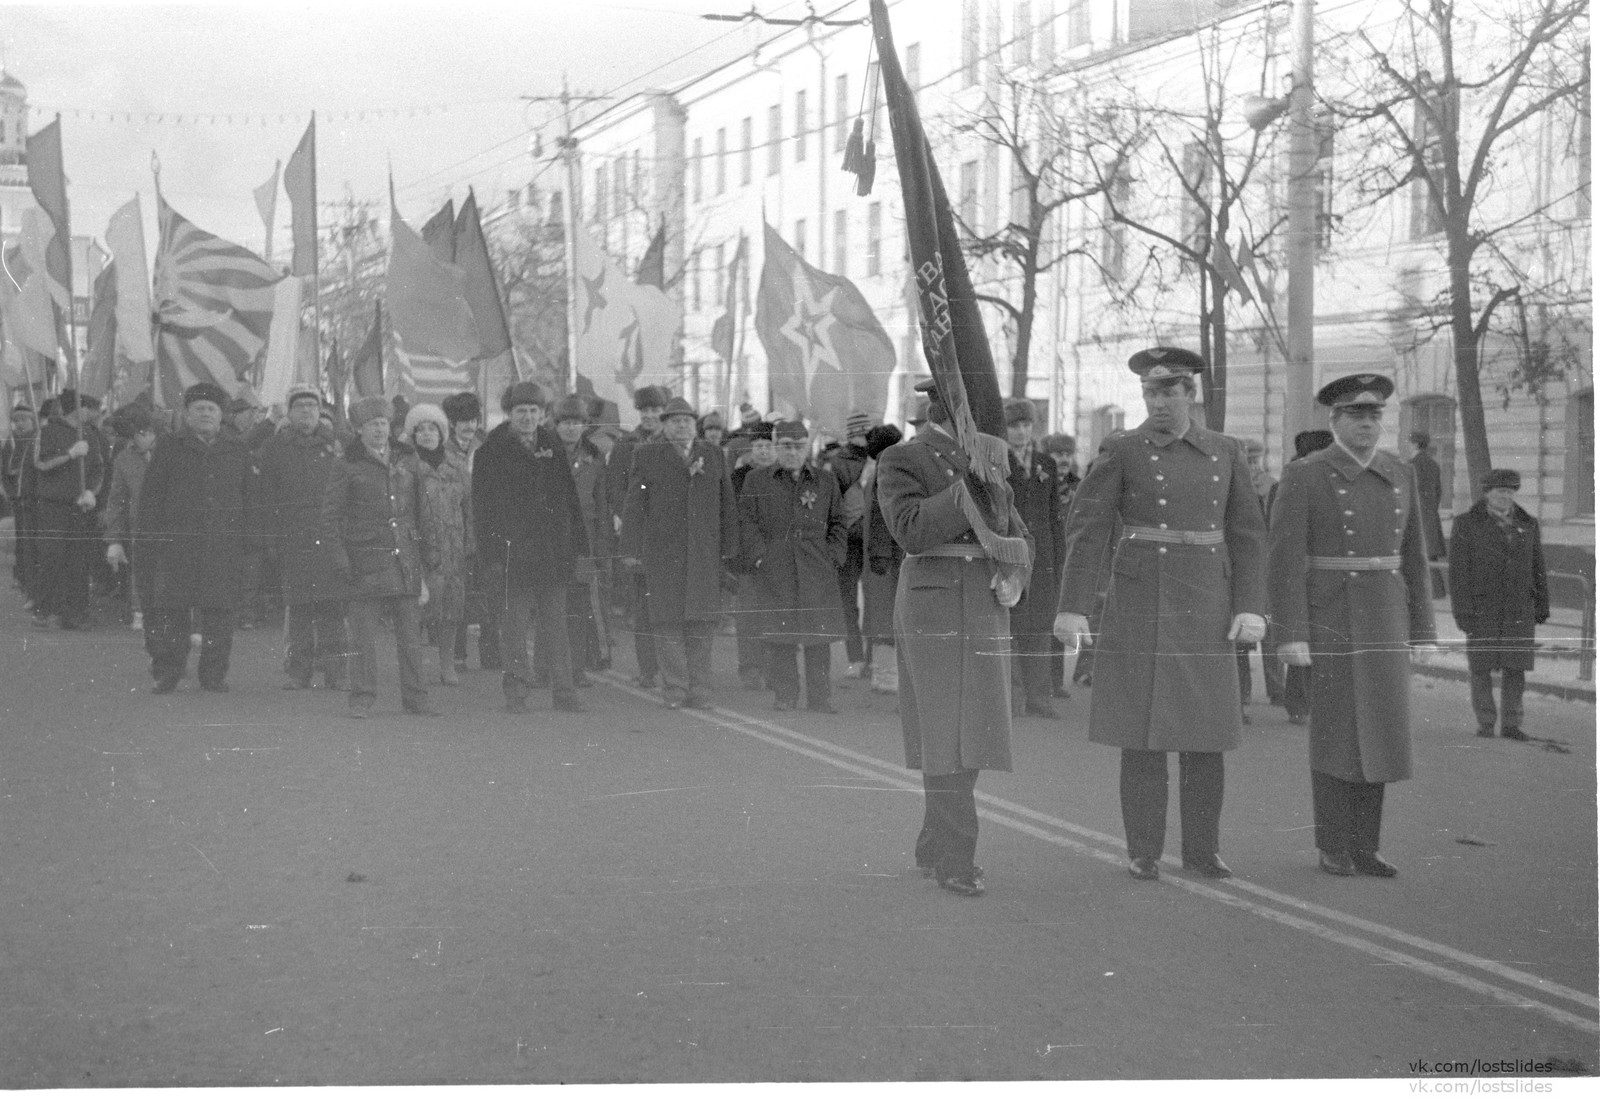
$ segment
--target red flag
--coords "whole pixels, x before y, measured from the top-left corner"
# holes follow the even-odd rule
[[[664,222],[653,237],[639,263],[636,273],[635,283],[651,286],[661,289],[665,289],[665,260],[666,230]]]
[[[292,275],[312,275],[317,269],[317,212],[315,113],[283,172],[283,185],[291,203],[293,254],[291,269]]]
[[[509,350],[511,341],[499,285],[488,250],[474,193],[469,188],[469,194],[455,221],[454,238],[455,246],[454,261],[462,270],[466,280],[466,295],[473,314],[482,348],[479,357],[486,359]]]
[[[731,365],[735,356],[739,317],[738,312],[741,269],[747,261],[747,238],[741,232],[738,245],[727,272],[724,307],[724,313],[713,322],[711,342],[713,349],[724,362]]]
[[[27,177],[36,201],[49,217],[54,229],[54,236],[46,247],[46,267],[49,277],[65,291],[70,305],[57,316],[58,344],[71,360],[75,351],[70,332],[71,263],[70,258],[70,221],[63,160],[59,115],[53,122],[26,139]]]
[[[350,376],[356,398],[384,397],[385,389],[382,356],[383,334],[381,304],[375,304],[374,321],[367,337],[352,359],[350,366]]]
[[[421,230],[422,238],[435,258],[445,263],[454,263],[456,256],[456,217],[452,199],[447,199],[441,209],[424,224]]]
[[[92,306],[88,322],[88,347],[82,367],[78,388],[81,393],[102,398],[110,388],[114,376],[117,322],[116,316],[117,288],[116,264],[114,260],[104,268],[96,279],[93,287]]]

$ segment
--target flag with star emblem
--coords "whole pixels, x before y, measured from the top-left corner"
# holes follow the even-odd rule
[[[578,227],[574,240],[577,291],[573,306],[573,324],[576,334],[576,371],[581,380],[588,383],[597,397],[616,404],[625,416],[633,416],[632,390],[647,384],[667,384],[676,380],[671,367],[672,344],[680,323],[678,308],[661,289],[629,280],[622,267],[603,253],[584,227]]]
[[[814,427],[841,436],[850,411],[861,410],[879,420],[886,411],[888,384],[897,359],[892,341],[856,286],[846,278],[816,269],[799,256],[769,224],[764,227],[764,260],[757,297],[754,326],[767,355],[773,406],[787,402]]]

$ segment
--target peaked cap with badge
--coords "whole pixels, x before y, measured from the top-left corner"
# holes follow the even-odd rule
[[[1128,361],[1129,369],[1146,381],[1154,382],[1172,379],[1191,378],[1205,369],[1206,364],[1203,358],[1193,351],[1171,346],[1157,346],[1136,352]]]
[[[1317,391],[1316,400],[1319,404],[1332,409],[1371,411],[1382,410],[1395,389],[1393,381],[1386,376],[1374,373],[1362,373],[1344,376],[1330,382]]]

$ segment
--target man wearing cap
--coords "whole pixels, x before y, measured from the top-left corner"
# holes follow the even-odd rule
[[[480,669],[503,669],[499,640],[498,597],[490,596],[488,571],[474,547],[469,553],[467,568],[467,624],[479,624],[478,651]],[[445,447],[448,453],[463,464],[470,474],[473,458],[484,439],[480,429],[482,414],[481,402],[475,393],[464,391],[445,398],[440,404],[450,428]],[[467,632],[463,629],[456,636],[455,658],[460,665],[467,661]]]
[[[1435,632],[1421,519],[1412,469],[1396,456],[1378,448],[1385,405],[1395,385],[1380,374],[1357,374],[1336,379],[1319,390],[1317,402],[1328,409],[1334,443],[1285,468],[1274,503],[1268,565],[1270,605],[1278,653],[1288,665],[1310,667],[1310,757],[1315,836],[1321,870],[1332,875],[1393,877],[1397,869],[1378,854],[1385,784],[1412,776],[1409,705],[1410,645],[1433,644]]]
[[[105,446],[98,429],[88,422],[75,390],[67,389],[59,394],[55,412],[40,429],[34,462],[40,584],[40,592],[34,612],[35,625],[41,626],[53,615],[64,630],[83,627],[88,614],[90,573],[99,550],[95,512],[99,500],[98,489],[105,478]]]
[[[968,898],[985,894],[982,872],[974,862],[979,829],[974,790],[981,769],[1011,770],[1010,627],[1008,612],[1020,599],[1027,577],[990,559],[970,516],[977,515],[989,532],[1003,540],[1030,540],[1007,485],[980,484],[951,427],[951,415],[931,379],[915,386],[930,397],[925,422],[913,439],[889,447],[879,456],[876,474],[877,495],[887,527],[904,552],[894,614],[901,720],[907,767],[923,772],[925,815],[914,849],[915,863],[943,889]],[[1001,455],[1005,443],[987,435],[981,440]]]
[[[634,392],[634,404],[640,419],[637,426],[618,440],[607,459],[608,499],[612,508],[614,530],[620,534],[624,510],[632,482],[631,468],[635,452],[644,444],[659,437],[662,427],[662,413],[669,400],[666,390],[658,386],[644,386]],[[656,633],[650,619],[650,603],[646,598],[646,581],[642,574],[634,572],[624,578],[618,578],[619,587],[631,595],[631,611],[634,642],[639,673],[636,680],[640,687],[655,688],[660,672]]]
[[[1023,710],[1028,715],[1049,719],[1059,718],[1051,702],[1053,684],[1051,655],[1052,627],[1057,608],[1060,566],[1064,551],[1056,462],[1037,445],[1033,435],[1035,408],[1032,401],[1024,398],[1007,400],[1003,408],[1009,454],[1009,481],[1016,507],[1034,541],[1035,558],[1028,587],[1018,605],[1011,610],[1014,685],[1022,688]]]
[[[619,553],[625,566],[642,573],[643,609],[656,636],[665,705],[672,708],[710,706],[711,635],[721,615],[724,568],[738,555],[738,520],[732,488],[722,451],[695,437],[695,411],[681,397],[672,399],[663,407],[661,437],[638,446],[634,454],[619,540]]]
[[[1538,521],[1514,502],[1521,474],[1511,469],[1493,469],[1483,479],[1484,494],[1470,510],[1454,518],[1449,545],[1449,575],[1452,615],[1458,627],[1466,634],[1471,699],[1480,737],[1493,738],[1498,719],[1501,737],[1522,741],[1529,739],[1521,728],[1525,674],[1534,667],[1534,626],[1549,619],[1548,583]],[[1497,716],[1492,678],[1495,670],[1501,670],[1501,702]]]
[[[747,571],[739,575],[735,613],[737,672],[743,689],[758,691],[766,687],[768,664],[765,646],[762,640],[755,581]],[[766,471],[776,463],[773,423],[762,421],[745,429],[748,450],[733,462],[730,479],[736,502],[742,497],[743,484],[751,477]]]
[[[1139,377],[1148,416],[1139,427],[1108,438],[1077,491],[1067,533],[1067,553],[1055,632],[1071,649],[1088,631],[1100,577],[1110,578],[1095,651],[1089,740],[1121,749],[1120,794],[1132,877],[1157,880],[1165,841],[1168,782],[1167,753],[1178,751],[1183,867],[1202,876],[1222,879],[1232,874],[1218,854],[1226,752],[1239,746],[1243,725],[1234,644],[1260,641],[1265,631],[1262,565],[1266,525],[1250,479],[1243,447],[1236,440],[1202,427],[1191,414],[1202,357],[1184,348],[1156,347],[1134,354],[1128,365]]]
[[[258,470],[244,442],[221,431],[226,393],[214,383],[197,383],[184,392],[183,428],[158,440],[139,497],[134,537],[143,564],[135,579],[145,611],[145,641],[156,693],[171,693],[185,674],[193,629],[202,636],[197,674],[203,690],[226,693],[236,608],[247,554],[259,546]]]
[[[343,580],[334,571],[330,554],[319,544],[322,500],[342,448],[332,430],[320,420],[321,396],[316,387],[299,383],[288,389],[286,422],[260,451],[260,495],[264,517],[266,553],[280,582],[287,611],[287,652],[285,690],[309,689],[315,672],[321,672],[325,689],[342,689],[345,675],[346,630]]]
[[[492,431],[474,457],[472,476],[472,510],[479,556],[498,578],[504,692],[507,712],[523,715],[529,709],[526,700],[534,682],[528,658],[527,631],[532,619],[540,665],[547,669],[554,710],[574,713],[584,710],[574,685],[573,659],[566,623],[568,585],[574,580],[576,560],[590,553],[581,504],[565,449],[555,430],[543,422],[548,399],[539,384],[523,381],[509,386],[500,400],[508,419]]]

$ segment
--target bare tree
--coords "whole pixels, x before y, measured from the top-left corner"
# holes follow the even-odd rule
[[[1499,328],[1520,346],[1524,356],[1505,386],[1538,388],[1555,366],[1546,337],[1527,322],[1530,303],[1537,313],[1572,297],[1559,289],[1564,280],[1521,262],[1513,242],[1534,232],[1561,232],[1552,215],[1575,201],[1573,194],[1531,194],[1523,168],[1558,163],[1549,151],[1540,154],[1533,129],[1553,113],[1573,122],[1574,140],[1586,143],[1588,79],[1588,0],[1398,0],[1392,20],[1383,29],[1363,28],[1346,37],[1341,49],[1360,62],[1349,70],[1366,76],[1328,99],[1337,113],[1362,129],[1354,184],[1373,202],[1411,192],[1411,237],[1437,250],[1447,279],[1439,295],[1423,308],[1449,334],[1469,479],[1474,486],[1491,467],[1482,386],[1485,344]],[[1587,207],[1586,162],[1575,185]]]
[[[487,237],[490,257],[501,282],[513,344],[519,357],[533,365],[532,376],[559,392],[565,390],[569,376],[565,229],[558,210],[535,193],[529,203],[494,220]]]

